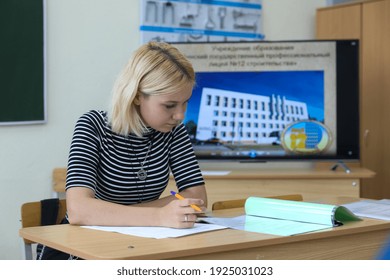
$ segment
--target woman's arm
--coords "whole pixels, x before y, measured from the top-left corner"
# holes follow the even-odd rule
[[[92,190],[84,187],[75,187],[69,188],[66,192],[68,219],[71,224],[86,225],[125,226],[162,226],[178,228],[187,228],[192,227],[196,219],[196,210],[189,206],[193,203],[202,207],[206,200],[204,186],[200,186],[187,189],[180,193],[188,198],[180,200],[170,196],[149,204],[128,206],[108,202],[96,199]],[[200,188],[197,191],[189,189]],[[189,198],[193,195],[197,196],[194,198]]]

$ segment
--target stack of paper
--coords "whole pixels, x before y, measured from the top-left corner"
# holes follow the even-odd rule
[[[388,199],[383,199],[381,200],[364,200],[342,205],[344,206],[354,213],[355,215],[363,217],[386,220],[390,220],[390,200]]]

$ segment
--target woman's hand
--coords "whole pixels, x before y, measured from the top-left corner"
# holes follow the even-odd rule
[[[169,203],[165,206],[160,208],[159,215],[160,222],[162,226],[176,228],[189,228],[193,227],[195,222],[197,218],[197,214],[203,213],[196,210],[191,207],[191,204],[194,204],[198,206],[204,211],[204,204],[203,200],[199,199],[193,199],[187,198],[182,200],[174,200]]]

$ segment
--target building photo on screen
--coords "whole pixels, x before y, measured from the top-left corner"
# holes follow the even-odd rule
[[[179,48],[185,46],[183,50],[193,63],[196,71],[196,85],[188,104],[186,117],[184,121],[191,138],[195,152],[200,159],[234,159],[245,160],[300,159],[304,158],[317,159],[359,159],[358,74],[358,42],[351,40],[335,40],[329,41],[252,42],[189,44],[176,44]]]

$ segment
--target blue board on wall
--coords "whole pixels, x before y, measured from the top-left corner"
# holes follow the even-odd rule
[[[45,36],[44,5],[44,0],[1,0],[0,5],[0,31],[1,36],[0,53],[0,125],[10,124],[41,123],[45,122],[46,115],[45,111],[45,51],[44,40]]]

